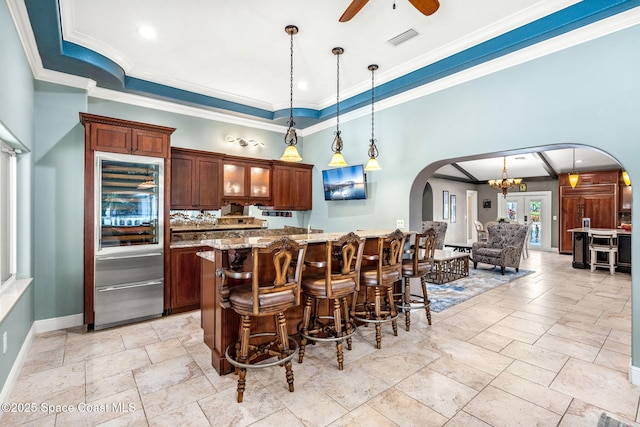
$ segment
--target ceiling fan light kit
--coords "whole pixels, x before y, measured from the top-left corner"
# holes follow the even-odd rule
[[[440,5],[438,0],[408,0],[415,8],[425,16],[429,16],[437,11]],[[339,19],[339,22],[346,22],[350,20],[367,4],[369,0],[353,0]],[[393,5],[393,9],[397,8],[394,0]]]

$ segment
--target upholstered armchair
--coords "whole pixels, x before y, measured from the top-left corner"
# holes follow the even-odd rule
[[[444,249],[444,244],[447,227],[447,222],[439,221],[422,221],[422,233],[423,233],[429,230],[434,229],[436,233],[436,249]]]
[[[478,262],[495,265],[501,267],[501,272],[504,276],[505,267],[513,267],[518,272],[523,246],[528,234],[528,224],[523,224],[500,223],[487,226],[488,238],[486,242],[474,242],[472,245],[472,259],[475,269]]]

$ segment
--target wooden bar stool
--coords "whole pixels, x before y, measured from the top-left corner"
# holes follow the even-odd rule
[[[402,262],[402,271],[401,292],[397,301],[397,306],[405,315],[405,326],[407,331],[410,331],[411,315],[411,311],[421,309],[425,309],[428,325],[432,324],[430,308],[430,303],[427,290],[426,275],[431,272],[434,257],[437,244],[437,238],[435,230],[431,229],[423,233],[419,233],[415,234],[414,242],[405,253],[411,256],[408,258],[404,258]],[[411,294],[410,279],[420,279],[422,290],[422,295],[415,294]]]
[[[353,317],[358,321],[367,324],[371,323],[375,324],[376,334],[376,348],[381,349],[381,323],[391,321],[394,333],[397,337],[397,319],[398,315],[393,296],[394,284],[402,279],[402,257],[405,239],[405,235],[398,229],[388,235],[377,238],[377,252],[372,254],[364,254],[361,269],[361,285],[364,289],[364,295],[353,299],[352,310]]]
[[[236,369],[238,376],[237,401],[242,403],[245,386],[246,369],[284,365],[290,393],[294,391],[294,381],[291,361],[298,349],[298,344],[293,338],[288,336],[285,311],[300,304],[300,277],[307,245],[297,243],[286,236],[265,247],[252,247],[252,271],[239,272],[227,269],[219,269],[218,274],[224,278],[220,291],[219,300],[222,307],[232,309],[241,316],[241,322],[238,340],[227,347],[225,357]],[[273,316],[275,321],[275,332],[251,333],[252,320],[266,316]],[[268,361],[273,357],[277,357],[277,361]]]
[[[590,262],[590,272],[596,271],[596,267],[604,267],[609,268],[611,275],[614,275],[617,264],[618,246],[617,230],[596,230],[590,229],[588,232],[589,240]],[[599,259],[598,254],[602,253],[605,254],[605,260]]]
[[[299,353],[299,364],[303,361],[306,346],[308,341],[319,342],[336,342],[338,369],[343,371],[343,340],[347,339],[347,348],[351,351],[352,343],[352,336],[356,331],[356,326],[350,315],[348,298],[355,298],[359,289],[360,277],[360,270],[365,240],[352,232],[342,236],[337,242],[326,241],[324,255],[318,260],[308,260],[311,255],[307,256],[301,287],[305,297],[305,304],[302,323],[297,327],[301,338]],[[333,309],[333,315],[321,313],[319,304],[322,300],[329,303],[328,311]]]

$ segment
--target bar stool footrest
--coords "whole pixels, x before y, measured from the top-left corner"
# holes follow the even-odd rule
[[[299,346],[296,340],[292,337],[288,335],[289,346],[291,347],[288,351],[289,353],[286,357],[269,362],[263,361],[254,364],[238,362],[230,353],[230,349],[236,346],[237,341],[232,342],[225,350],[225,358],[230,364],[238,368],[251,369],[272,367],[281,365],[293,359],[293,357],[298,353]],[[250,335],[251,338],[270,336],[277,337],[277,333],[259,333]],[[269,344],[268,342],[263,345]]]

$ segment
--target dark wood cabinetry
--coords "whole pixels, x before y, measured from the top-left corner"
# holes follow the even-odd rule
[[[590,218],[590,227],[599,228],[616,229],[618,213],[618,201],[617,197],[618,183],[618,171],[580,173],[579,184],[574,188],[570,187],[566,174],[559,177],[560,193],[560,227],[559,252],[564,253],[572,253],[572,233],[566,230],[582,227],[582,218]]]
[[[171,312],[175,313],[200,308],[201,290],[201,258],[196,255],[198,252],[210,249],[204,245],[199,247],[179,248],[175,248],[171,250],[171,267],[170,290]]]
[[[273,209],[292,210],[312,210],[312,165],[293,165],[275,164],[273,167]]]
[[[220,183],[221,156],[205,152],[197,152],[193,150],[185,150],[177,148],[171,148],[171,177],[172,181],[171,192],[171,209],[186,209],[215,210],[221,208],[220,191],[219,193]]]
[[[94,286],[95,272],[94,257],[96,253],[94,234],[96,225],[95,209],[101,209],[96,205],[95,190],[95,180],[99,178],[95,174],[95,151],[164,158],[164,167],[163,196],[165,201],[169,200],[170,188],[170,175],[167,170],[170,165],[170,138],[175,129],[161,126],[106,117],[84,113],[80,113],[80,121],[85,129],[85,157],[84,178],[85,182],[84,201],[84,322],[89,328],[93,327],[95,318],[94,307]],[[168,297],[169,292],[167,279],[170,275],[168,257],[165,257],[164,266],[165,287],[164,310],[167,310],[169,303]],[[169,221],[165,220],[163,231],[163,249],[165,255],[169,253],[170,232]],[[169,219],[169,204],[165,202],[162,208],[163,217]]]
[[[171,132],[167,133],[169,128],[101,117],[82,113],[81,122],[86,123],[91,122],[89,141],[91,150],[167,158],[169,153],[169,140]]]

